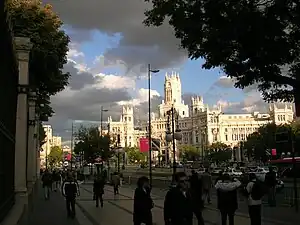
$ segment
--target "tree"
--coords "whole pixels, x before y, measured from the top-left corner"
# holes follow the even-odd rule
[[[277,125],[274,123],[270,123],[263,126],[259,127],[257,131],[249,135],[246,140],[243,144],[244,149],[246,149],[246,153],[248,156],[248,158],[252,158],[256,160],[266,161],[270,159],[271,149],[275,149],[278,156],[282,153],[287,151],[291,151],[291,146],[289,142],[284,142],[276,140],[276,135],[280,133],[287,133],[291,130],[293,135],[295,135],[297,141],[299,136],[298,131],[300,125],[293,122],[292,124]]]
[[[48,157],[48,162],[50,166],[51,167],[55,166],[60,162],[63,160],[63,153],[62,149],[58,146],[53,146],[52,148],[51,146],[50,152],[47,157]]]
[[[110,150],[110,138],[108,135],[102,136],[100,136],[100,133],[98,127],[85,127],[81,126],[78,130],[75,135],[76,142],[77,142],[74,147],[74,153],[78,153],[83,152],[84,154],[84,159],[89,162],[93,162],[95,158],[100,157],[105,161],[109,159],[113,153]]]
[[[145,153],[140,152],[138,148],[132,147],[128,147],[130,148],[125,148],[125,151],[127,155],[127,157],[130,163],[137,163],[144,162],[146,157]]]
[[[144,23],[148,26],[161,26],[166,19],[174,29],[175,35],[181,42],[181,46],[186,49],[190,58],[195,59],[201,58],[206,59],[203,68],[208,69],[219,67],[235,82],[235,87],[243,88],[257,83],[258,90],[262,92],[263,98],[268,101],[282,100],[287,101],[295,101],[296,105],[300,105],[300,47],[299,43],[300,37],[300,2],[296,0],[279,1],[275,0],[241,0],[237,1],[227,0],[183,0],[179,1],[169,0],[144,0],[153,4],[153,8],[147,11]],[[300,107],[296,107],[296,115],[300,115]]]
[[[198,150],[195,146],[189,145],[181,145],[180,148],[179,155],[180,153],[180,158],[182,158],[184,162],[185,161],[193,161],[197,160],[200,156],[199,148]]]
[[[208,149],[206,153],[208,159],[212,161],[217,161],[215,162],[219,163],[231,160],[232,158],[232,151],[229,147],[229,146],[224,143],[220,142],[215,142],[208,146]]]
[[[8,2],[8,8],[10,15],[13,28],[14,36],[23,37],[29,37],[33,45],[30,54],[29,71],[30,81],[30,85],[36,87],[38,97],[37,104],[41,106],[40,111],[40,117],[42,121],[48,120],[48,117],[52,116],[53,111],[50,105],[50,97],[63,90],[68,83],[68,81],[70,74],[62,72],[63,66],[67,61],[67,57],[69,38],[63,30],[61,29],[63,24],[59,17],[52,11],[52,7],[49,5],[43,5],[40,0],[12,0]]]

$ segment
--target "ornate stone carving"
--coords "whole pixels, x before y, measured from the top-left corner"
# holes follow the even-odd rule
[[[14,40],[15,40],[16,48],[17,51],[28,51],[28,53],[31,49],[33,45],[32,44],[30,41],[30,38],[22,37],[15,37]]]

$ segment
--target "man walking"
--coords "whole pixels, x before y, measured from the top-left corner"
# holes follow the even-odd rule
[[[184,172],[178,172],[174,177],[176,183],[176,187],[171,188],[167,193],[165,197],[164,208],[164,215],[165,225],[193,225],[193,209],[192,198],[188,186],[188,178]]]
[[[103,199],[104,189],[105,181],[103,175],[101,176],[102,175],[97,175],[96,179],[94,181],[93,187],[94,197],[96,201],[96,207],[99,207],[99,201],[100,199],[101,208],[103,208]]]
[[[115,172],[112,178],[112,182],[114,190],[114,195],[120,194],[119,193],[120,177],[118,173],[116,172]]]
[[[190,178],[190,189],[191,197],[192,201],[193,211],[198,221],[198,225],[204,225],[204,220],[202,215],[202,211],[204,207],[204,206],[202,198],[202,184],[201,180],[198,175],[195,171],[196,170],[192,170],[192,174]]]
[[[63,195],[66,199],[66,203],[67,213],[68,217],[74,218],[76,214],[75,211],[75,206],[76,196],[78,196],[80,195],[79,191],[79,187],[77,182],[72,175],[72,174],[73,173],[69,172],[65,181],[63,182],[62,187],[62,193]]]
[[[46,200],[49,200],[50,196],[50,192],[52,184],[52,176],[48,170],[46,169],[42,176],[42,183],[44,190],[44,195]]]
[[[204,204],[207,199],[208,204],[211,204],[211,189],[213,185],[212,177],[210,173],[209,174],[209,170],[210,169],[206,168],[204,173],[203,173],[201,177],[203,188],[203,194]]]
[[[276,183],[277,185],[276,173],[273,169],[273,167],[269,167],[269,172],[266,173],[265,178],[265,183],[268,189],[268,200],[269,206],[274,207],[276,206]]]

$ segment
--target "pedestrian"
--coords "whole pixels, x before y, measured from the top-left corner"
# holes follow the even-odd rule
[[[59,172],[55,170],[54,170],[52,174],[53,186],[53,190],[56,192],[60,185],[61,177]]]
[[[212,177],[208,169],[209,168],[206,168],[204,173],[203,173],[201,177],[203,189],[203,197],[204,203],[205,203],[206,199],[208,204],[211,204],[211,189],[213,185]]]
[[[223,175],[222,179],[217,182],[215,186],[215,187],[217,191],[217,206],[221,214],[221,224],[223,225],[227,225],[227,219],[228,217],[229,225],[234,225],[234,219],[235,211],[237,210],[238,206],[238,198],[237,193],[238,195],[237,189],[241,186],[241,182],[236,179],[232,179],[228,174],[223,174]]]
[[[251,223],[251,225],[261,225],[261,210],[262,200],[261,200],[264,194],[264,190],[262,182],[258,181],[258,179],[256,179],[256,175],[254,173],[250,173],[249,176],[249,180],[250,180],[246,187],[246,190],[248,194],[248,205],[249,215]]]
[[[103,198],[105,182],[104,177],[100,175],[98,175],[94,181],[93,187],[94,199],[96,202],[96,207],[99,207],[99,201],[100,199],[101,208],[103,208]]]
[[[165,225],[193,225],[193,208],[192,199],[191,195],[189,191],[189,185],[188,178],[184,172],[177,172],[174,177],[176,186],[171,188],[167,193],[165,197],[164,206],[164,215]]]
[[[276,173],[273,169],[273,167],[269,167],[269,171],[266,173],[265,178],[265,185],[267,186],[268,190],[268,200],[269,206],[274,207],[276,206],[276,183],[277,185]]]
[[[120,178],[119,174],[118,174],[116,171],[112,177],[112,182],[114,190],[114,195],[115,195],[119,194]]]
[[[52,176],[50,172],[46,169],[43,174],[42,177],[42,183],[44,190],[44,194],[45,200],[49,200],[50,198],[50,192],[52,184]]]
[[[149,180],[147,177],[143,176],[138,179],[137,184],[137,188],[135,189],[134,200],[134,204],[133,209],[134,207],[133,214],[133,219],[134,225],[139,225],[143,224],[147,225],[151,225],[153,224],[152,219],[152,213],[151,211],[154,206],[154,204],[150,194],[150,189]]]
[[[198,223],[198,225],[204,225],[204,220],[202,215],[202,211],[204,207],[204,205],[202,197],[202,182],[195,170],[192,170],[191,172],[192,174],[190,178],[190,189],[191,197],[192,201],[193,211],[197,219]]]
[[[66,180],[63,182],[62,187],[62,193],[66,200],[67,216],[71,218],[74,218],[76,214],[75,210],[75,206],[76,196],[80,196],[79,187],[77,182],[74,178],[72,173],[70,172],[68,172]]]

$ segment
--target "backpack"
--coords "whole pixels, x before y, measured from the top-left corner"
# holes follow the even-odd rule
[[[265,193],[265,188],[264,186],[261,182],[257,181],[255,181],[251,191],[251,198],[254,200],[261,200],[263,196],[264,196],[266,192]]]

